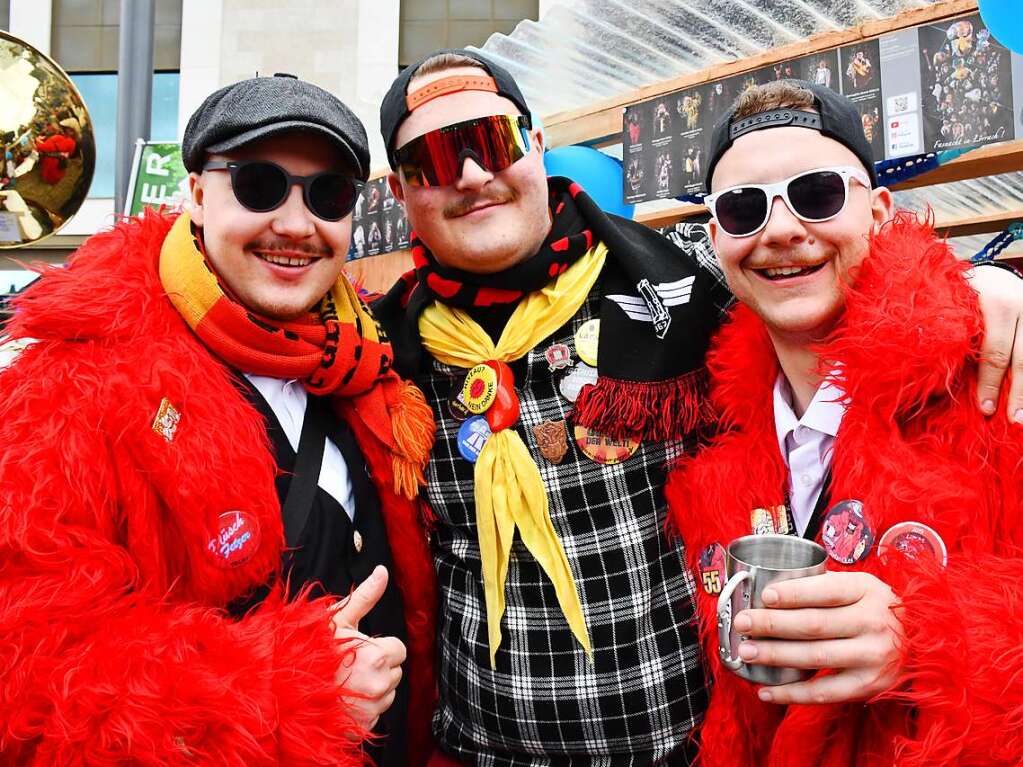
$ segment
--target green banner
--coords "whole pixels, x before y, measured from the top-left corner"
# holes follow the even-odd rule
[[[129,198],[128,215],[137,215],[146,207],[158,208],[162,205],[171,208],[177,208],[188,195],[187,172],[182,163],[179,143],[171,142],[142,144],[141,152],[136,152],[136,161],[132,176],[133,181]]]

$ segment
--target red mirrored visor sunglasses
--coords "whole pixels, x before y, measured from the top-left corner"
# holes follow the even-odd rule
[[[532,121],[528,115],[494,115],[460,122],[432,131],[414,139],[395,151],[396,166],[400,169],[407,183],[427,187],[452,185],[459,179],[466,157],[471,158],[484,169],[492,173],[500,172],[527,154],[530,149],[529,133]]]

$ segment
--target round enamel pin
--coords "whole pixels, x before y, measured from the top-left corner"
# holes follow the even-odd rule
[[[497,384],[497,372],[487,364],[480,364],[469,370],[464,381],[461,394],[462,401],[468,411],[474,414],[482,414],[492,405],[496,396]]]
[[[574,341],[577,354],[582,361],[592,366],[597,366],[600,319],[592,319],[583,323],[576,332]]]
[[[831,507],[823,521],[821,531],[823,545],[828,554],[833,560],[846,565],[851,565],[861,561],[870,553],[874,543],[875,535],[865,515],[862,502],[857,500],[844,500]]]
[[[244,564],[257,552],[260,542],[260,531],[258,522],[253,515],[247,512],[235,510],[219,514],[217,534],[209,539],[207,548],[221,567],[232,568]]]
[[[486,443],[492,434],[491,430],[485,418],[477,415],[470,418],[463,422],[459,429],[458,436],[458,448],[463,458],[472,463],[476,462]]]
[[[603,465],[613,465],[625,461],[635,453],[640,443],[636,440],[631,438],[615,439],[583,426],[575,425],[573,431],[575,441],[582,452],[593,461]]]
[[[940,535],[932,528],[922,523],[914,521],[907,521],[892,526],[882,535],[878,543],[879,553],[882,557],[890,550],[897,551],[911,559],[920,559],[928,557],[939,563],[943,567],[947,565],[948,558],[946,545]]]
[[[597,383],[598,377],[597,368],[581,362],[564,371],[558,383],[559,392],[564,399],[571,403],[575,402],[584,386]]]
[[[725,559],[725,550],[721,544],[716,542],[707,546],[700,554],[699,563],[701,582],[704,592],[711,596],[719,594],[726,580]]]

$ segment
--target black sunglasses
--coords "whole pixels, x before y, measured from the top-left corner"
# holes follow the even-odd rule
[[[301,186],[306,207],[317,217],[329,221],[338,221],[351,212],[365,184],[360,180],[330,170],[306,176],[292,175],[275,163],[263,160],[244,161],[209,161],[203,167],[203,171],[229,170],[234,195],[240,204],[252,212],[266,212],[276,209],[285,202],[292,186],[296,184]]]
[[[864,169],[850,166],[839,166],[810,170],[775,183],[765,184],[746,184],[727,188],[705,197],[704,202],[724,232],[733,237],[748,237],[762,230],[770,218],[774,199],[780,197],[798,219],[811,223],[820,223],[836,217],[844,210],[848,200],[849,185],[854,180],[867,189],[871,189],[870,178]]]

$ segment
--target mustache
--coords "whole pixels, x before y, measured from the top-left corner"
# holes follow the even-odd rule
[[[519,196],[511,190],[490,192],[483,194],[475,194],[467,195],[443,208],[443,217],[448,218],[456,218],[464,215],[483,203],[501,204],[515,202]]]
[[[270,252],[277,251],[300,252],[315,257],[331,257],[334,253],[333,249],[325,245],[316,245],[308,243],[285,240],[259,240],[248,243],[244,250]]]

